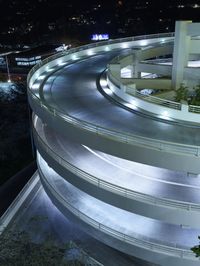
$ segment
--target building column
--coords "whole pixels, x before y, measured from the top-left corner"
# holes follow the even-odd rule
[[[191,21],[178,21],[176,22],[175,33],[174,47],[173,56],[172,77],[172,87],[173,89],[177,89],[181,86],[180,85],[184,80],[184,68],[187,66],[189,58],[189,50],[190,42],[191,38],[188,33],[188,24],[193,22]]]
[[[139,57],[137,53],[134,54],[133,63],[133,67],[134,69],[133,74],[133,78],[141,78],[141,72],[139,72],[138,67],[139,61]]]

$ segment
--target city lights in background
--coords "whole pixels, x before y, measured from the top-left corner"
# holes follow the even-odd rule
[[[93,34],[91,38],[92,41],[97,41],[108,40],[109,38],[109,34]]]

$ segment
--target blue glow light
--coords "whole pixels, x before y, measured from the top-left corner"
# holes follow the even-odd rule
[[[93,41],[108,40],[109,38],[109,34],[93,34],[91,40]]]

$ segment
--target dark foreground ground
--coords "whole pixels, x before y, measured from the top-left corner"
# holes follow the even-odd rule
[[[57,265],[63,265],[63,256],[67,257],[67,265],[85,265],[90,256],[104,265],[129,266],[142,266],[150,265],[117,251],[103,244],[86,234],[77,226],[65,217],[54,207],[41,186],[34,198],[31,197],[21,208],[9,227],[12,233],[7,236],[4,235],[0,236],[0,266],[8,266],[13,265],[14,260],[16,266],[37,265],[46,265],[46,258],[41,259],[41,255],[46,254],[49,258],[49,250],[57,255],[59,263]],[[27,100],[26,89],[24,85],[20,85],[19,90],[12,90],[6,94],[0,89],[0,115],[1,119],[0,128],[0,216],[2,215],[32,175],[36,169],[36,165],[33,156],[30,133],[30,117]],[[24,255],[23,264],[20,255],[23,249]],[[56,264],[48,261],[49,266]],[[37,260],[29,261],[30,257]]]
[[[51,246],[65,247],[65,254],[68,259],[72,258],[75,260],[77,259],[82,263],[77,265],[93,265],[97,266],[97,264],[87,264],[86,261],[91,257],[105,266],[150,266],[150,264],[132,257],[124,254],[100,242],[89,235],[83,232],[81,228],[65,217],[57,209],[51,202],[41,185],[40,185],[38,190],[33,193],[34,197],[32,196],[28,199],[26,201],[20,209],[13,221],[8,228],[15,232],[24,232],[29,235],[30,242],[41,246],[50,241]],[[38,259],[37,266],[43,266],[47,264],[40,264]],[[49,263],[48,266],[55,266],[53,263]],[[58,264],[56,266],[60,266],[64,264]],[[25,248],[23,252],[27,252]],[[71,248],[75,245],[76,248]],[[74,266],[78,264],[71,264]],[[25,265],[27,265],[25,261]]]
[[[31,146],[30,130],[29,113],[26,90],[25,86],[22,84],[17,85],[17,90],[11,89],[5,93],[5,89],[2,89],[0,83],[0,116],[1,120],[0,127],[0,186],[7,180],[29,164],[33,161],[33,156]]]

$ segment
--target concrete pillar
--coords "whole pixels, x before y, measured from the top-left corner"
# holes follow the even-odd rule
[[[188,65],[190,46],[190,42],[191,38],[188,33],[188,25],[193,22],[191,21],[178,21],[176,22],[175,33],[175,37],[174,46],[173,57],[172,78],[172,86],[174,89],[178,89],[183,81],[184,73],[184,68]]]
[[[120,77],[121,75],[121,67],[120,63],[111,63],[110,65],[109,63],[109,68],[112,74],[113,72],[114,76],[116,76]]]
[[[140,60],[139,59],[137,53],[136,53],[134,57],[133,63],[133,67],[134,71],[133,74],[133,78],[141,78],[141,74],[138,69],[138,65]]]

